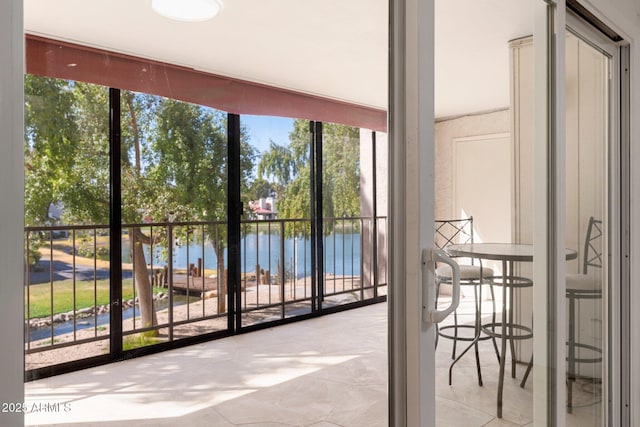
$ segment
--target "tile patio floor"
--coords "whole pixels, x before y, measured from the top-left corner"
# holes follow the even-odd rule
[[[26,384],[26,403],[67,403],[51,410],[26,414],[26,425],[59,426],[248,426],[381,427],[387,425],[387,303],[371,306],[247,334],[32,382]],[[442,340],[437,353],[437,426],[501,426],[530,425],[532,420],[531,381],[521,390],[518,379],[508,378],[505,384],[504,420],[496,419],[497,361],[489,341],[482,342],[484,387],[477,386],[473,354],[469,353],[454,370],[453,387],[446,384],[451,342]],[[595,406],[591,405],[574,417],[583,427],[588,424]],[[525,366],[519,366],[520,379]]]

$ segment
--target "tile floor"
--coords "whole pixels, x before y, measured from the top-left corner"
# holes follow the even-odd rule
[[[370,427],[387,426],[387,304],[379,304],[315,319],[234,337],[28,383],[26,387],[26,404],[43,404],[43,410],[26,414],[26,425],[113,426],[257,426]],[[447,385],[450,342],[442,340],[437,351],[437,426],[499,426],[532,425],[531,382],[522,390],[517,379],[508,378],[505,384],[504,419],[496,419],[497,361],[489,341],[482,343],[481,358],[483,365],[484,387],[477,386],[473,354],[468,353],[454,370],[453,386]],[[590,405],[573,416],[583,425],[600,425],[590,420],[597,405]],[[522,375],[525,366],[519,366],[518,377]]]

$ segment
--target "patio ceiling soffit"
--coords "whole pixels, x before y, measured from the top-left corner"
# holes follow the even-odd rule
[[[387,111],[341,101],[217,75],[175,65],[89,47],[27,34],[25,42],[26,56],[26,71],[31,74],[90,83],[111,87],[152,94],[210,107],[236,114],[268,115],[339,123],[351,126],[386,132],[387,124]]]

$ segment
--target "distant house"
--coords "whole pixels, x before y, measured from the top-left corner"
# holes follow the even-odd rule
[[[250,215],[252,219],[265,220],[271,220],[277,218],[277,210],[275,207],[276,200],[272,197],[268,197],[266,198],[261,198],[258,200],[249,202],[249,207],[251,212]]]
[[[64,207],[61,202],[57,202],[50,204],[47,215],[50,226],[55,226],[61,225],[61,219]],[[65,229],[66,230],[53,230],[51,233],[54,238],[67,238],[69,235],[69,231]]]
[[[54,225],[58,224],[61,218],[63,210],[63,206],[61,202],[58,202],[50,204],[47,215],[49,220],[50,220],[52,225]]]

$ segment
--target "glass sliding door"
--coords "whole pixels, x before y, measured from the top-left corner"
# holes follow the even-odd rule
[[[81,82],[31,74],[25,74],[25,243],[26,265],[24,291],[25,309],[25,369],[32,370],[109,354],[109,288],[118,285],[110,282],[109,235],[109,93],[107,87]]]
[[[566,100],[565,104],[566,124],[566,243],[578,248],[578,259],[567,264],[566,273],[566,339],[567,381],[566,392],[567,410],[566,421],[569,426],[587,425],[592,426],[607,425],[610,421],[612,384],[609,373],[612,359],[612,317],[617,310],[611,309],[614,295],[620,287],[619,263],[620,231],[624,225],[618,222],[624,202],[621,195],[619,174],[621,159],[614,130],[618,115],[616,108],[619,52],[616,43],[573,15],[568,13],[566,44]]]
[[[241,196],[244,209],[242,217],[240,262],[241,268],[240,300],[241,326],[244,327],[311,313],[315,292],[315,278],[313,272],[313,244],[311,234],[311,170],[309,121],[300,119],[266,116],[241,115],[241,130],[245,136],[240,151],[255,159],[254,163],[241,162]]]
[[[557,112],[564,94],[564,68],[557,52],[564,52],[556,36],[563,33],[564,10],[558,10],[552,2],[506,1],[487,4],[461,0],[455,3],[435,0],[435,107],[435,218],[441,220],[473,218],[473,241],[446,248],[450,254],[472,258],[458,260],[466,272],[483,267],[478,277],[467,276],[461,287],[461,298],[455,314],[444,319],[435,354],[436,423],[459,422],[462,415],[468,423],[482,425],[500,420],[517,424],[562,424],[564,419],[565,367],[565,324],[557,319],[564,319],[565,294],[563,290],[565,262],[579,258],[578,248],[564,241],[564,188],[559,187],[565,172],[563,128],[565,119]],[[444,274],[434,280],[443,282],[437,308],[447,306],[455,299]]]
[[[544,286],[533,281],[535,228],[534,224],[533,153],[535,125],[533,89],[535,76],[533,52],[535,15],[533,3],[527,0],[494,2],[490,5],[471,1],[450,2],[435,0],[435,219],[441,221],[473,218],[473,229],[464,231],[465,238],[456,237],[452,243],[471,243],[485,246],[470,259],[457,258],[468,272],[483,266],[482,276],[462,282],[460,303],[456,311],[441,323],[436,350],[436,423],[455,423],[462,414],[471,425],[483,425],[497,419],[518,424],[534,422],[534,384],[529,372],[533,346],[533,286]],[[453,296],[445,276],[435,279],[440,281],[438,303],[441,308],[449,305]]]
[[[122,281],[131,298],[123,298],[123,349],[127,350],[228,329],[227,229],[227,114],[211,108],[154,95],[122,91],[121,101],[122,121],[122,153],[121,157],[122,193]]]
[[[384,244],[386,221],[386,194],[377,190],[377,182],[386,180],[386,171],[379,171],[377,164],[378,155],[385,161],[386,156],[382,149],[379,155],[376,150],[378,133],[335,123],[323,123],[322,131],[321,174],[322,204],[323,308],[369,300],[386,293],[385,281],[386,262]],[[380,193],[383,200],[377,200]]]

